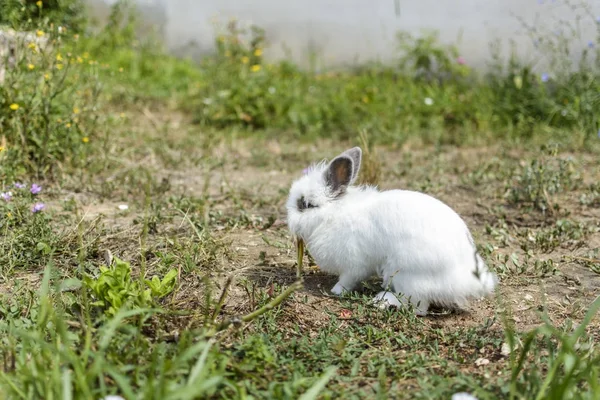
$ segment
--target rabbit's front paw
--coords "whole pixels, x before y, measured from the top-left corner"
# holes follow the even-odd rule
[[[339,282],[331,289],[331,292],[335,295],[341,295],[349,291]]]

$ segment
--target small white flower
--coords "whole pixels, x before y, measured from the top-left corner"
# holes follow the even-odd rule
[[[211,105],[213,103],[213,99],[211,98],[204,98],[202,102],[203,102],[203,104],[207,105]]]
[[[476,397],[466,392],[460,392],[452,395],[451,400],[478,400]]]
[[[564,108],[561,112],[561,114],[563,117],[567,115],[567,110],[564,110]]]
[[[126,204],[122,204],[117,207],[121,210],[126,210],[130,207]]]
[[[430,106],[434,104],[432,103],[434,103],[432,98],[428,97],[427,96],[424,100],[425,105]]]
[[[272,86],[268,88],[268,92],[271,94],[275,94],[276,92],[276,88]]]

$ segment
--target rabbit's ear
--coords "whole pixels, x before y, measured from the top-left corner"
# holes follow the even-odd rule
[[[357,179],[358,173],[360,169],[362,156],[362,151],[360,147],[355,147],[345,151],[345,152],[341,154],[351,158],[353,163],[352,174],[351,178],[350,183],[352,183]]]
[[[353,161],[349,156],[342,154],[331,161],[324,174],[326,183],[335,197],[339,196],[345,192],[352,179],[353,173]]]

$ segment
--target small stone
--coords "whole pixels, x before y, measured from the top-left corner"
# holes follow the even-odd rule
[[[525,300],[528,301],[532,301],[534,300],[533,296],[529,295],[531,294],[526,294],[524,297]]]
[[[123,210],[128,210],[129,206],[126,204],[122,204],[118,206],[119,210],[125,211]]]
[[[105,249],[103,252],[103,257],[107,266],[108,266],[112,265],[113,257],[112,253],[109,249]]]
[[[475,362],[476,365],[479,366],[484,366],[489,364],[491,362],[488,359],[484,358],[478,358]]]
[[[503,343],[501,347],[501,354],[504,356],[509,356],[511,352],[510,346],[506,343]]]

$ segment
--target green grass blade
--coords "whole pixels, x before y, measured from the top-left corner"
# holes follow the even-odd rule
[[[63,396],[62,399],[65,400],[72,400],[72,389],[73,391],[72,385],[71,374],[70,370],[65,368],[62,375]]]
[[[191,385],[195,384],[196,380],[204,373],[203,369],[204,369],[209,352],[214,342],[212,340],[207,342],[199,358],[196,363],[192,369],[188,378],[187,386],[191,386]]]
[[[328,368],[312,387],[308,390],[301,396],[300,395],[299,400],[315,400],[319,394],[325,387],[329,381],[337,371],[337,367],[333,366]]]

